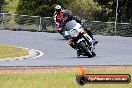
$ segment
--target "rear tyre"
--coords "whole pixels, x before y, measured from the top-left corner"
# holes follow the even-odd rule
[[[77,50],[77,56],[79,57],[81,55],[81,51],[79,50]]]
[[[94,55],[91,54],[93,53],[89,51],[91,50],[86,49],[88,48],[86,47],[84,42],[80,42],[79,45],[79,46],[86,55],[88,55],[89,59],[90,58]]]

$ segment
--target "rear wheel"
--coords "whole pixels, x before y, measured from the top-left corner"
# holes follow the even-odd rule
[[[79,50],[77,50],[77,56],[79,57],[81,55],[81,51]]]
[[[89,59],[90,58],[93,56],[91,51],[87,49],[87,48],[84,42],[80,42],[79,45],[79,46],[86,55],[88,55]]]

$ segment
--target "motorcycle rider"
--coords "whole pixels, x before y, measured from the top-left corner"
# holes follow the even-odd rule
[[[82,24],[82,19],[77,16],[73,16],[73,13],[69,10],[65,10],[64,9],[63,14],[64,19],[60,25],[60,26],[63,30],[66,29],[62,27],[65,27],[65,24],[70,21],[73,20],[74,20],[79,23]],[[95,39],[93,37],[92,32],[85,27],[84,28],[84,29],[89,35],[94,41]],[[76,49],[76,45],[74,43],[72,39],[69,39],[69,44],[72,48]],[[95,44],[99,43],[97,42],[99,41],[95,41]]]
[[[56,5],[55,7],[55,11],[53,15],[54,21],[58,27],[57,30],[59,33],[62,33],[62,30],[59,30],[59,26],[63,20],[64,20],[63,15],[62,9],[60,5]]]

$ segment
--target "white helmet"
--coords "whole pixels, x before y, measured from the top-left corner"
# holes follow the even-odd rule
[[[56,5],[55,8],[56,9],[61,9],[61,6],[60,5]]]

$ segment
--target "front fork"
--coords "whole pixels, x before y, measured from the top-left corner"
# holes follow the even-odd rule
[[[94,44],[94,40],[88,35],[87,34],[83,34],[81,38],[76,41],[76,45],[74,42],[75,47],[79,49],[78,44],[83,41],[86,41],[88,45],[91,52],[94,52],[95,48]],[[74,41],[74,40],[75,39],[71,40]],[[70,42],[71,42],[71,41],[70,40]]]
[[[93,52],[94,52],[95,48],[94,44],[94,40],[87,34],[83,34],[82,36],[86,41],[88,44],[90,48],[90,51]]]

